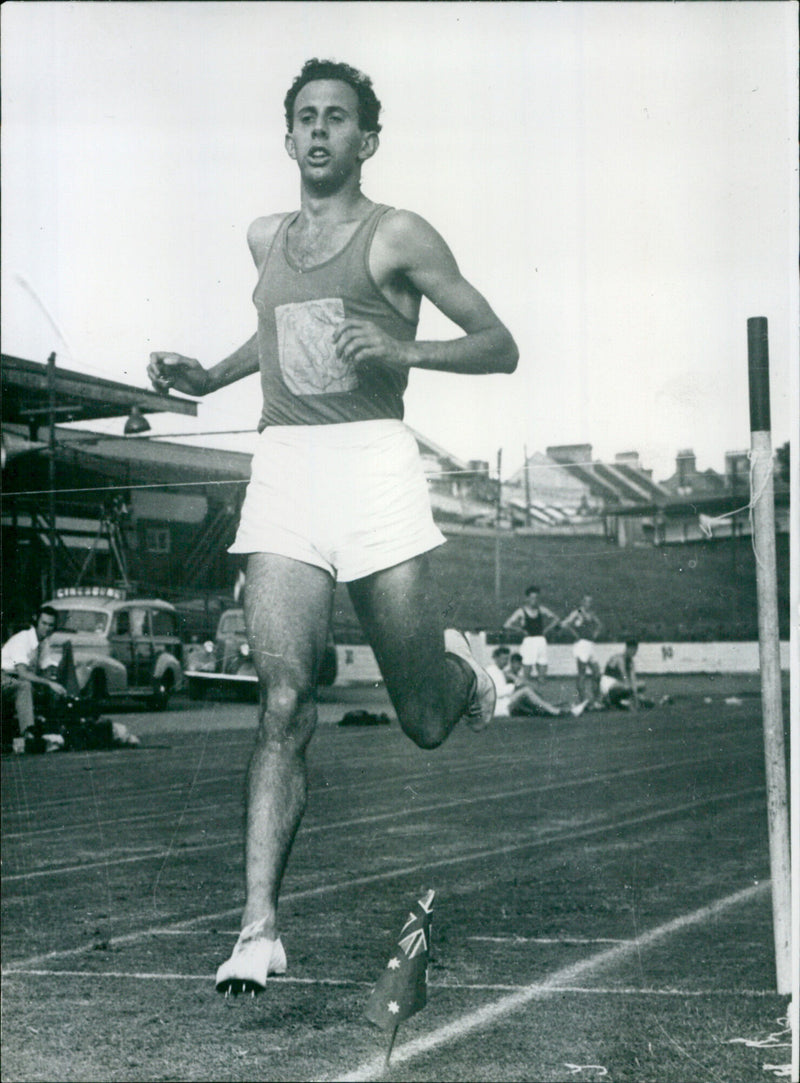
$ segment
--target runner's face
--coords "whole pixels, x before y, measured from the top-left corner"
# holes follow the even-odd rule
[[[35,628],[38,639],[41,641],[53,632],[55,625],[55,620],[51,614],[41,614],[38,618]]]
[[[359,169],[361,162],[370,157],[377,145],[377,134],[363,132],[358,125],[358,100],[355,90],[346,83],[336,80],[316,80],[304,85],[295,100],[292,131],[286,135],[286,150],[298,163],[303,181],[314,190],[323,192],[336,190]]]

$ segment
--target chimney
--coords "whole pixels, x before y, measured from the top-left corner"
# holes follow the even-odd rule
[[[592,460],[592,444],[573,444],[571,445],[560,445],[547,447],[546,452],[547,456],[557,462],[564,464],[574,463],[577,464],[590,464]]]
[[[741,489],[746,485],[749,477],[749,460],[747,451],[731,451],[725,453],[725,480],[727,487],[732,490]]]
[[[615,462],[619,464],[627,466],[637,470],[641,469],[639,454],[637,451],[629,451],[615,454]]]
[[[690,484],[690,480],[696,473],[696,458],[692,449],[686,449],[678,451],[676,458],[676,469],[680,485],[683,486]]]
[[[489,465],[488,461],[482,460],[469,460],[468,464],[468,468],[470,472],[488,477],[489,473]]]

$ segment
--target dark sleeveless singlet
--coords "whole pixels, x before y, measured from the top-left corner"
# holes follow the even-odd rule
[[[315,425],[403,417],[403,397],[408,374],[377,364],[350,365],[336,356],[332,335],[344,318],[368,319],[396,340],[412,341],[418,326],[397,310],[380,291],[369,270],[369,251],[378,222],[390,208],[378,204],[361,223],[342,250],[317,266],[302,270],[292,263],[286,247],[287,231],[299,212],[285,217],[258,267],[259,278],[252,297],[258,313],[258,342],[264,403],[259,428],[277,425]]]
[[[531,617],[527,610],[523,609],[524,619],[524,630],[526,636],[539,636],[543,635],[543,619],[541,610],[538,610],[536,617]]]

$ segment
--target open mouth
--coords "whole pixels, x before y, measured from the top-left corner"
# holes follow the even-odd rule
[[[314,164],[323,164],[329,160],[331,156],[329,152],[323,148],[313,148],[308,154],[308,160]]]

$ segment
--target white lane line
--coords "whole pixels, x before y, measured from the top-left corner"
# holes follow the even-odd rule
[[[550,944],[573,945],[584,945],[604,943],[613,944],[624,944],[631,943],[631,939],[619,938],[580,938],[558,937],[488,936],[469,936],[467,940],[503,944],[519,945],[526,944]]]
[[[110,980],[125,979],[140,981],[200,981],[212,985],[215,977],[214,973],[193,974],[169,972],[105,971],[25,969],[13,971],[13,976],[42,977],[50,979],[62,977],[76,978],[92,980],[97,979],[106,979]],[[374,983],[366,980],[302,977],[282,975],[270,978],[270,987],[277,987],[281,984],[355,986],[371,987]]]
[[[637,937],[635,941],[606,949],[586,959],[562,968],[543,981],[534,983],[471,1012],[466,1013],[429,1033],[393,1049],[391,1064],[395,1067],[448,1043],[459,1040],[474,1030],[487,1026],[525,1007],[533,1001],[555,994],[578,978],[602,967],[616,963],[690,927],[702,924],[733,907],[749,901],[768,890],[769,880],[741,890],[687,914],[682,915]],[[384,1072],[384,1054],[368,1060],[353,1071],[329,1078],[339,1083],[360,1083],[380,1079]]]
[[[218,842],[197,844],[193,846],[181,846],[174,850],[165,849],[161,847],[124,857],[107,858],[71,865],[56,866],[30,872],[6,875],[1,878],[4,884],[20,881],[25,881],[47,877],[86,871],[99,868],[106,869],[116,866],[158,860],[171,856],[194,854],[199,851],[209,851],[233,845],[240,837],[238,833]]]
[[[587,996],[614,996],[637,997],[646,996],[692,998],[724,997],[761,998],[779,996],[775,991],[743,988],[684,989],[674,988],[553,985],[547,987],[551,993]],[[152,982],[200,982],[212,985],[215,973],[196,973],[121,971],[106,971],[25,969],[14,971],[11,977],[42,978],[53,979],[64,978],[94,980],[126,980]],[[270,978],[269,989],[276,990],[285,984],[373,988],[375,982],[360,979],[309,977],[283,975]],[[481,992],[486,991],[524,991],[531,987],[521,983],[428,982],[429,991]]]
[[[606,823],[579,831],[571,827],[560,834],[473,852],[383,871],[315,887],[296,890],[281,896],[282,903],[325,895],[429,872],[433,870],[518,852],[563,841],[572,842],[610,832],[652,824],[715,802],[756,794],[763,793],[763,786],[752,790],[738,791],[627,819]],[[137,930],[109,938],[108,944],[117,947],[170,931],[189,930],[202,923],[221,921],[241,914],[241,905],[223,911]],[[12,962],[0,971],[3,975],[12,973],[17,969],[36,965],[57,958],[74,957],[94,950],[94,941],[73,948],[56,950]]]

